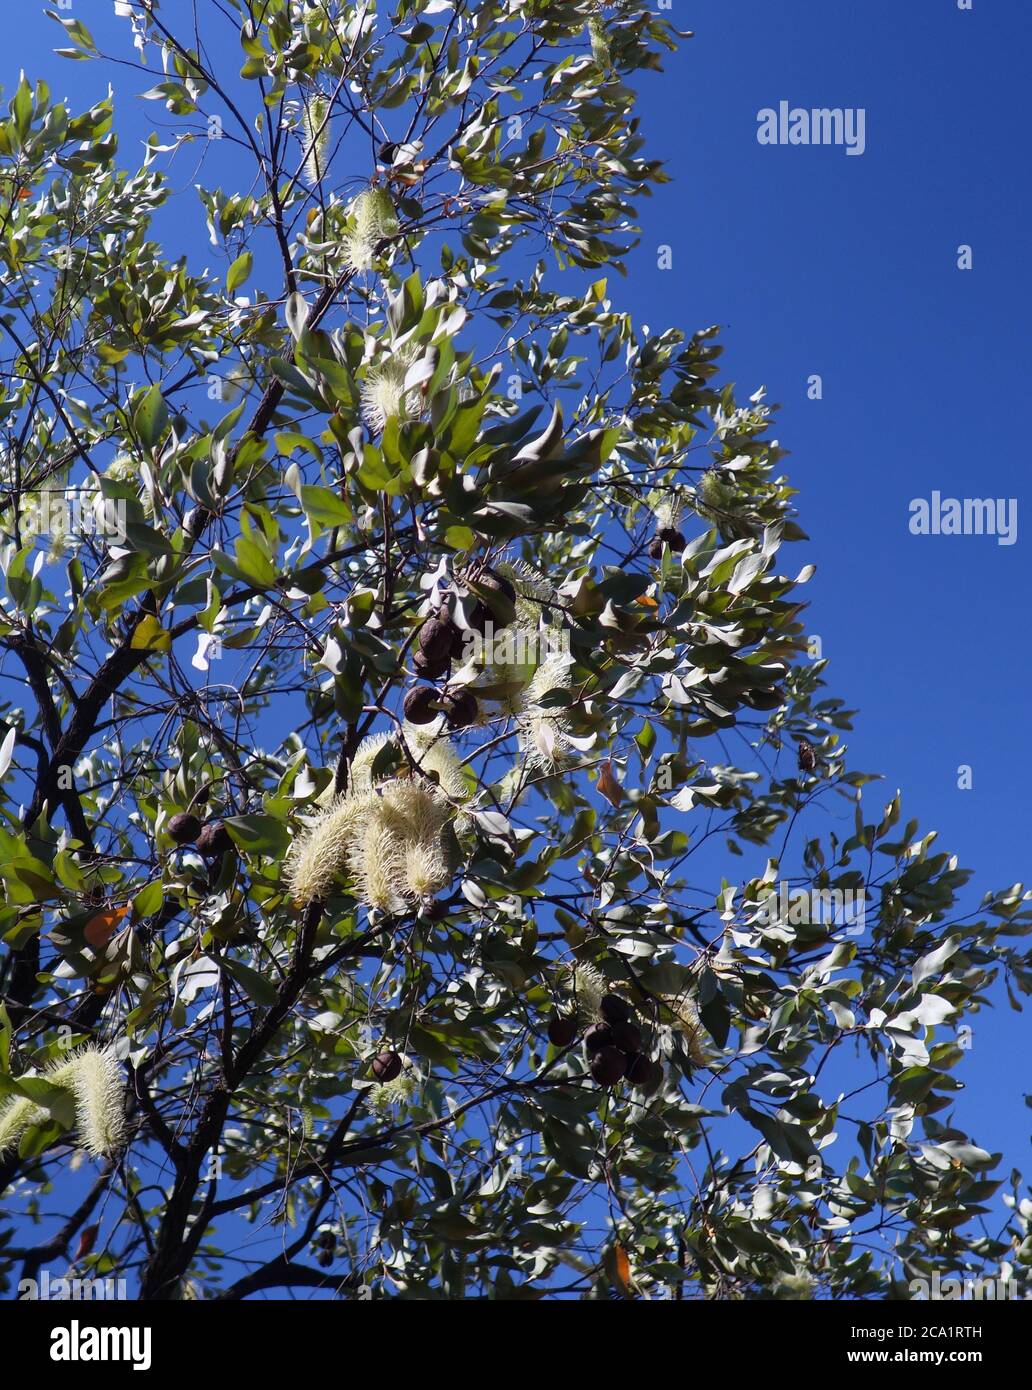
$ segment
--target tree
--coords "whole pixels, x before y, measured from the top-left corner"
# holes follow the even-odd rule
[[[310,1289],[352,1298],[906,1297],[912,1278],[1001,1276],[1026,1289],[1032,1239],[1017,1173],[999,1216],[997,1162],[958,1127],[954,1106],[965,1022],[999,981],[1028,994],[1029,896],[1018,886],[963,907],[966,873],[891,802],[874,812],[841,742],[851,719],[806,646],[798,575],[782,573],[782,545],[803,539],[761,394],[741,406],[719,381],[716,331],[640,333],[605,278],[635,240],[635,203],[665,176],[642,152],[632,87],[680,37],[640,2],[402,0],[394,14],[329,0],[199,3],[196,30],[156,0],[123,0],[136,54],[106,53],[81,21],[58,13],[68,58],[128,66],[173,119],[135,173],[120,165],[111,95],[77,116],[23,79],[1,126],[4,594],[0,628],[5,688],[0,851],[3,860],[0,1169],[13,1219],[0,1246],[9,1285],[70,1254],[82,1273],[118,1272],[145,1301]],[[162,227],[196,195],[170,173],[194,149],[222,169],[220,187],[197,186],[217,271],[166,256]],[[73,1209],[57,1232],[32,1233],[37,1214]]]

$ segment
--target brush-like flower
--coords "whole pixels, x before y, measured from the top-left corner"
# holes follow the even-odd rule
[[[454,872],[451,859],[441,838],[404,842],[404,871],[407,891],[419,901],[429,901],[449,882]]]
[[[684,510],[684,499],[682,493],[675,489],[659,496],[651,508],[657,530],[668,529],[675,529],[679,523]]]
[[[17,1147],[23,1135],[27,1129],[47,1118],[48,1112],[42,1107],[25,1097],[15,1096],[8,1099],[0,1109],[0,1156]]]
[[[527,688],[522,711],[517,717],[517,731],[519,744],[530,767],[552,774],[564,766],[569,756],[570,745],[567,735],[569,728],[568,718],[562,707],[541,708],[539,703],[550,690],[568,689],[571,683],[570,660],[565,652],[551,652],[537,669]]]
[[[137,482],[140,477],[140,470],[137,462],[128,456],[122,455],[111,462],[104,471],[104,476],[116,482],[130,484]]]
[[[302,906],[326,898],[348,865],[349,849],[364,813],[375,799],[374,792],[367,790],[362,793],[336,798],[295,843],[284,865],[285,882],[295,902]]]
[[[65,471],[51,476],[41,489],[23,494],[20,503],[20,523],[23,545],[31,539],[48,538],[46,552],[48,561],[59,559],[76,539],[70,528],[70,503],[69,474]]]
[[[379,239],[393,234],[399,228],[397,213],[389,191],[381,187],[371,187],[359,195],[350,209],[356,228],[364,234]]]
[[[330,101],[325,95],[316,93],[304,104],[301,115],[301,125],[306,155],[303,171],[304,177],[309,184],[314,185],[320,182],[327,170],[327,153],[330,137]]]
[[[394,886],[402,898],[419,901],[431,898],[451,881],[455,870],[451,824],[455,813],[443,795],[424,779],[409,777],[386,784],[381,790],[381,819],[396,848],[396,860],[402,871],[401,880]]]
[[[569,645],[564,632],[555,622],[558,595],[553,585],[536,569],[520,559],[496,563],[497,573],[511,583],[515,591],[515,612],[511,622],[501,629],[494,625],[484,635],[476,655],[484,669],[485,683],[492,691],[490,699],[500,705],[503,712],[517,717],[524,708],[529,686],[537,670],[554,654],[566,653]]]
[[[686,994],[666,998],[664,1001],[675,1016],[674,1028],[681,1034],[690,1058],[698,1066],[707,1065],[710,1059],[704,1040],[704,1030],[694,999]]]
[[[410,1058],[402,1054],[403,1069],[393,1081],[373,1085],[367,1092],[368,1103],[374,1112],[381,1115],[396,1107],[408,1105],[416,1095],[420,1080],[420,1073],[412,1064]]]
[[[404,390],[405,378],[414,359],[414,349],[407,345],[369,366],[361,383],[360,394],[362,410],[370,429],[377,433],[383,430],[389,419],[396,418],[404,420],[416,412],[414,392]]]
[[[352,795],[371,790],[374,785],[373,768],[375,761],[383,749],[394,741],[392,733],[382,732],[367,737],[359,744],[349,768],[349,790]],[[386,779],[382,775],[377,780],[382,781]]]
[[[431,897],[452,879],[456,866],[454,827],[457,803],[467,799],[471,791],[450,741],[413,726],[405,726],[406,744],[419,772],[403,765],[401,775],[374,776],[374,767],[381,753],[392,744],[397,752],[399,765],[405,763],[396,737],[389,733],[372,736],[362,741],[351,763],[348,791],[325,808],[291,849],[284,867],[284,878],[294,900],[302,905],[325,898],[345,872],[352,877],[354,893],[366,906],[398,915],[416,901]],[[436,782],[420,773],[436,773]]]
[[[611,53],[609,40],[603,22],[597,16],[591,16],[588,21],[588,26],[592,55],[596,63],[603,69],[608,69],[611,64]]]
[[[94,1157],[106,1157],[118,1151],[125,1141],[126,1131],[122,1074],[120,1064],[112,1049],[90,1044],[48,1071],[46,1079],[71,1091],[75,1099],[76,1121],[81,1146]]]
[[[788,1274],[780,1274],[773,1284],[772,1291],[775,1297],[784,1300],[807,1300],[812,1299],[815,1286],[815,1279],[805,1271]]]
[[[587,1027],[598,1020],[601,1001],[610,988],[605,978],[596,966],[585,963],[576,962],[563,966],[560,978],[561,986],[572,997],[581,1026]]]
[[[415,725],[405,722],[402,733],[410,756],[422,773],[436,774],[438,784],[447,797],[455,801],[468,800],[471,789],[459,758],[451,741],[431,725]],[[382,750],[390,744],[397,749],[396,768],[406,767],[406,761],[394,733],[383,732],[367,737],[359,746],[350,765],[349,786],[351,793],[370,790],[373,786],[391,780],[393,772],[374,778],[373,767]]]
[[[744,502],[736,488],[717,467],[705,470],[699,480],[694,506],[698,515],[716,526],[724,540],[745,538],[759,534],[759,527],[750,514],[748,505]]]
[[[448,738],[430,731],[432,726],[415,726],[406,724],[404,728],[404,738],[413,758],[422,774],[436,774],[437,784],[450,801],[463,802],[469,798],[471,789],[460,760],[452,742]]]
[[[379,242],[397,233],[399,225],[396,209],[386,189],[376,187],[365,190],[354,201],[349,209],[349,227],[340,242],[345,265],[355,273],[372,269]]]
[[[517,592],[517,609],[519,613],[519,599],[537,605],[556,605],[559,601],[558,590],[539,569],[519,557],[508,561],[499,562],[496,566],[498,572],[508,578]],[[529,616],[533,613],[535,626],[539,615],[539,607],[525,610]]]
[[[407,906],[405,894],[407,883],[403,845],[391,827],[385,823],[381,801],[376,793],[371,793],[375,806],[371,804],[362,828],[348,849],[348,865],[352,874],[356,896],[369,907],[393,915],[403,914]]]
[[[447,801],[432,783],[420,777],[406,777],[386,784],[381,794],[388,823],[395,827],[398,833],[408,839],[430,840],[439,834],[453,820],[454,813]]]
[[[362,236],[353,229],[349,229],[341,236],[340,247],[342,259],[346,268],[355,274],[372,269],[374,260],[374,251],[375,243]]]

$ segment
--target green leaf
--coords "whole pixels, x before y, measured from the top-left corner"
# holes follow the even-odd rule
[[[247,853],[261,854],[278,860],[285,855],[290,843],[289,833],[284,823],[272,816],[263,814],[251,814],[224,819],[224,824],[236,844]]]
[[[243,535],[237,538],[235,549],[235,559],[239,571],[248,582],[258,589],[275,588],[278,576],[275,567],[255,540]]]
[[[301,502],[307,516],[321,526],[328,527],[346,526],[354,520],[354,515],[347,502],[329,489],[321,486],[312,486],[306,485],[301,488]]]
[[[321,465],[323,458],[322,450],[316,442],[299,432],[287,431],[275,434],[275,442],[278,453],[284,456],[288,456],[297,449],[305,450]]]
[[[464,551],[472,548],[476,539],[474,532],[468,527],[460,525],[452,525],[447,528],[444,538],[447,545],[452,549],[458,551]]]
[[[33,104],[31,90],[23,75],[20,81],[11,104],[11,109],[17,132],[23,142],[28,135],[30,130]]]
[[[150,613],[143,617],[134,630],[131,642],[131,648],[137,650],[152,650],[166,652],[171,648],[171,634],[163,628],[157,618]]]
[[[236,959],[228,956],[223,958],[223,963],[228,973],[239,983],[254,1002],[264,1007],[277,1003],[278,994],[275,985],[255,970]]]
[[[134,417],[134,426],[141,443],[148,451],[153,451],[164,437],[168,429],[170,417],[168,407],[158,386],[152,386],[143,396],[136,409]]]
[[[699,1016],[707,1030],[713,1038],[718,1047],[722,1048],[726,1045],[731,1025],[731,1015],[726,1002],[718,990],[711,999],[699,1007]]]
[[[10,1019],[5,1005],[0,1001],[0,1070],[5,1074],[10,1074],[10,1050],[13,1031]]]
[[[127,600],[148,589],[152,583],[144,556],[137,554],[127,554],[114,561],[104,572],[101,578],[102,587],[99,596],[100,605],[106,610],[124,606]]]
[[[70,38],[86,51],[85,53],[77,53],[76,56],[81,57],[95,54],[97,50],[94,39],[86,26],[80,20],[72,18],[65,18],[51,10],[46,10],[45,14],[49,17],[54,19],[65,28]]]
[[[151,882],[134,897],[132,903],[134,913],[137,920],[142,920],[156,914],[161,908],[164,898],[163,885],[160,879]]]
[[[371,445],[366,445],[363,461],[358,473],[358,477],[361,483],[372,492],[383,492],[396,497],[402,490],[397,474],[392,472],[389,465],[378,449]]]
[[[251,252],[245,251],[232,263],[227,274],[226,289],[228,295],[232,296],[239,287],[247,281],[251,274],[253,267],[253,256]]]

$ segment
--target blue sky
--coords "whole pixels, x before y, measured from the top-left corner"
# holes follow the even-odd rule
[[[1027,230],[1029,199],[1021,145],[1032,7],[1015,0],[960,11],[953,0],[900,0],[674,1],[673,21],[697,34],[643,92],[645,135],[673,178],[645,208],[643,245],[629,260],[630,294],[637,316],[652,327],[722,325],[725,373],[745,396],[762,384],[783,408],[777,430],[811,543],[796,548],[819,567],[807,590],[809,630],[822,636],[832,690],[860,713],[850,744],[854,766],[883,772],[886,795],[902,787],[905,808],[975,871],[979,890],[1028,879],[1029,744],[1019,735],[1028,712],[1027,661],[1020,654],[1032,598],[1025,525],[1027,449],[1015,424],[1032,366],[1026,315],[1032,296]],[[969,1088],[958,1109],[985,1146],[1028,1168],[1028,1084],[1026,1019],[1003,1005],[1001,1013],[975,1020],[972,1052],[961,1072]],[[853,158],[842,148],[761,146],[756,139],[758,111],[784,100],[798,107],[864,108],[867,150]],[[941,495],[1018,499],[1018,543],[1003,547],[991,536],[914,536],[908,531],[910,501]],[[973,270],[957,269],[957,247],[972,246]],[[660,243],[673,250],[673,270],[656,269]],[[808,377],[823,377],[823,400],[807,399]],[[972,767],[973,788],[958,790],[959,765]]]
[[[850,743],[853,766],[886,774],[872,806],[902,788],[905,808],[974,871],[979,890],[1029,878],[1027,836],[1031,753],[1020,733],[1027,708],[1028,662],[1015,650],[1027,631],[1031,596],[1025,532],[1027,448],[1018,414],[1030,374],[1027,156],[1023,147],[1032,11],[1026,0],[976,0],[970,13],[951,0],[790,0],[674,0],[668,18],[697,36],[644,83],[641,110],[648,151],[666,160],[672,181],[643,206],[643,244],[628,258],[629,278],[610,277],[611,298],[652,328],[722,326],[724,372],[744,399],[762,384],[783,407],[777,430],[810,542],[793,548],[792,571],[811,559],[819,569],[808,589],[808,630],[822,637],[831,692],[861,711]],[[960,1073],[968,1086],[957,1112],[982,1145],[1027,1169],[1028,1141],[1025,1020],[1003,1009],[974,1021],[974,1046]],[[0,73],[9,94],[21,69],[82,106],[102,95],[113,70],[52,57],[60,32],[36,1],[21,0]],[[760,146],[756,113],[783,100],[800,107],[864,108],[866,152],[850,158],[842,148]],[[937,490],[945,496],[1018,499],[1018,543],[1003,547],[991,536],[911,536],[910,502]],[[73,9],[109,47],[128,46],[128,25],[113,18],[111,0],[76,0]],[[166,117],[161,105],[136,103],[137,74],[115,75],[116,93],[140,134]],[[205,257],[200,216],[187,196],[179,231]],[[823,400],[806,399],[811,375],[823,377]],[[672,247],[673,269],[656,268],[660,244]],[[972,247],[973,270],[956,268],[960,245]],[[177,187],[192,183],[191,156],[178,169]],[[972,790],[956,786],[962,763],[972,767]]]

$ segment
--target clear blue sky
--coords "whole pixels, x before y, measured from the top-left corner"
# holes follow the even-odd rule
[[[1029,663],[1025,648],[1032,602],[1028,445],[1020,422],[1032,379],[1030,210],[1025,137],[1032,8],[1025,0],[976,0],[968,13],[951,0],[789,0],[674,0],[673,21],[697,35],[644,90],[645,135],[674,178],[646,207],[643,245],[629,260],[628,294],[638,317],[653,326],[722,324],[726,371],[744,397],[762,383],[783,407],[778,430],[811,544],[803,548],[819,569],[808,589],[808,630],[822,636],[832,690],[861,712],[851,742],[853,765],[884,772],[887,795],[902,787],[905,808],[975,871],[979,890],[1029,879]],[[1002,1003],[1002,1013],[975,1020],[972,1052],[960,1072],[969,1088],[957,1111],[984,1144],[1028,1172],[1028,1020]],[[841,148],[760,146],[756,113],[783,100],[800,107],[865,108],[866,151],[852,158]],[[992,536],[911,536],[909,503],[935,490],[944,496],[1017,498],[1018,543],[1001,547]],[[673,247],[673,270],[656,269],[659,243]],[[960,244],[973,247],[973,270],[956,269]],[[807,399],[807,379],[823,377],[823,401]],[[960,764],[973,769],[973,789],[957,789]]]
[[[975,871],[979,890],[1029,879],[1028,803],[1032,754],[1024,731],[1030,673],[1024,646],[1032,595],[1027,555],[1032,533],[1025,481],[1029,460],[1021,413],[1032,366],[1027,320],[1032,299],[1026,119],[1032,5],[1026,0],[976,0],[970,13],[949,0],[674,0],[668,18],[697,36],[645,81],[641,112],[649,152],[666,160],[673,181],[643,206],[643,245],[629,257],[630,278],[609,281],[613,300],[653,328],[723,326],[724,371],[745,397],[762,384],[783,407],[778,432],[810,542],[792,555],[817,564],[807,628],[823,638],[831,691],[861,711],[851,745],[853,766],[885,773],[885,798],[902,787],[905,808]],[[1028,1023],[1004,1004],[998,1015],[974,1020],[974,1049],[959,1073],[968,1085],[957,1112],[981,1144],[1028,1170]],[[102,96],[113,69],[53,58],[59,32],[37,0],[10,9],[0,75],[9,94],[21,67],[79,105]],[[867,150],[853,158],[840,148],[764,147],[757,142],[757,112],[785,100],[799,107],[864,108]],[[945,496],[1018,498],[1018,544],[1001,547],[992,536],[914,537],[908,530],[910,502],[937,490]],[[128,25],[114,19],[111,0],[75,0],[73,11],[111,48],[128,44]],[[137,74],[115,75],[116,93],[140,133],[165,117],[161,104],[136,102]],[[206,256],[202,222],[188,195],[180,216],[184,243]],[[973,247],[973,270],[957,270],[959,245]],[[807,400],[807,379],[823,377],[823,400]],[[672,247],[673,269],[657,269],[658,245]],[[959,765],[973,768],[973,789],[957,789]],[[187,0],[166,0],[165,12],[189,14]],[[190,185],[189,160],[183,160],[175,183]]]

